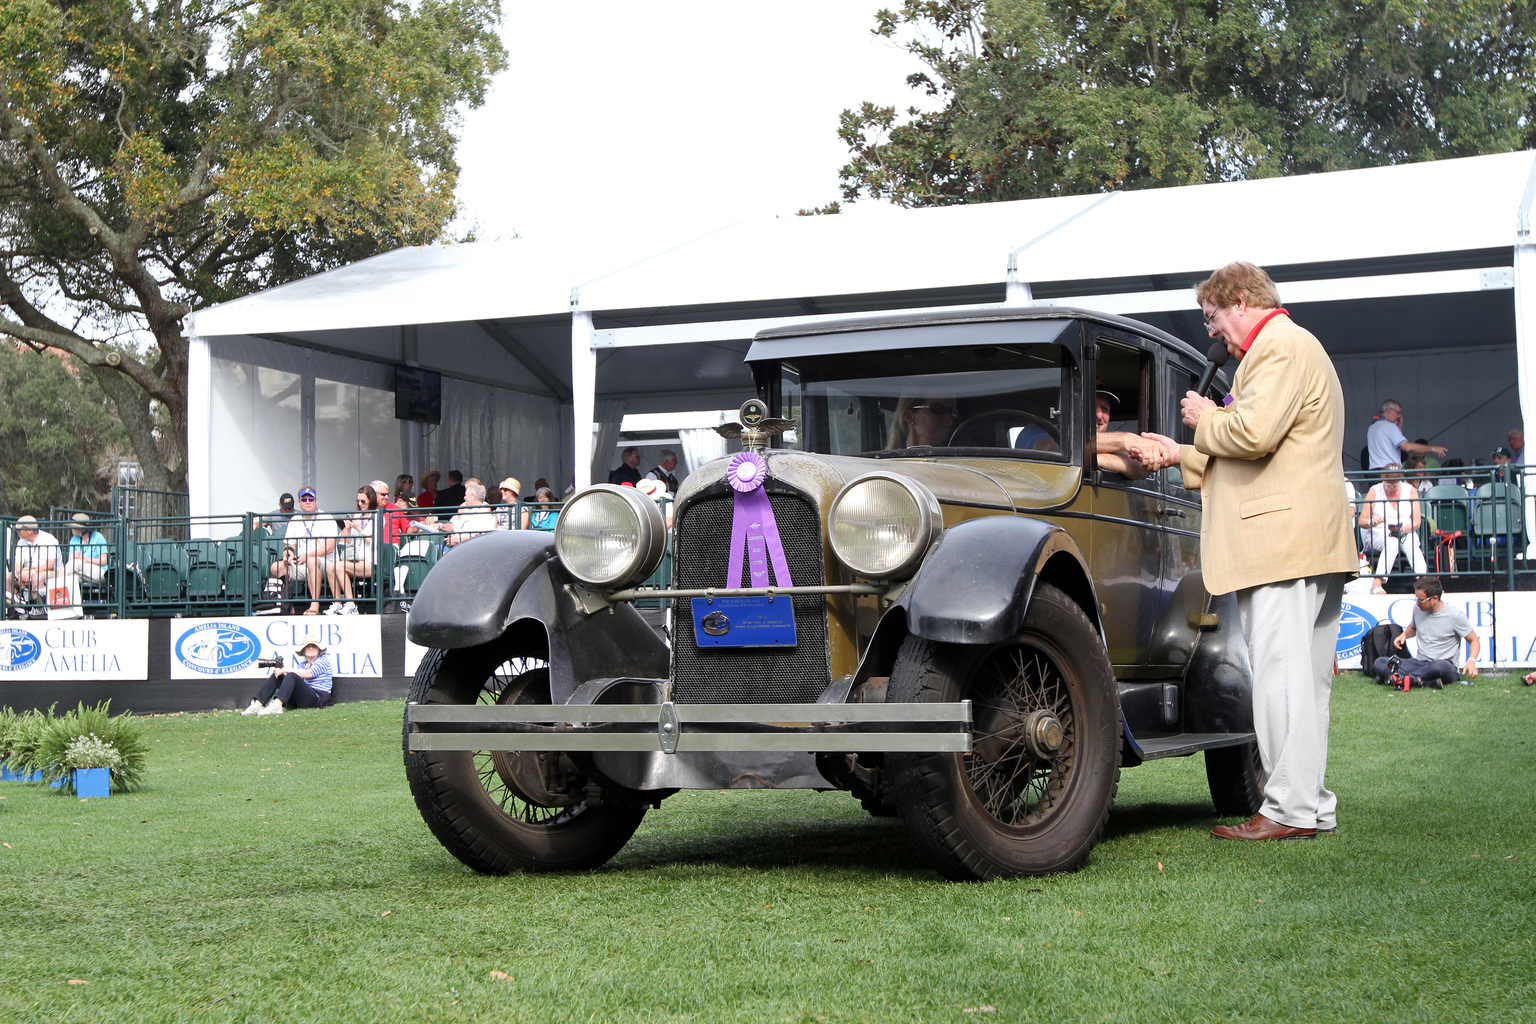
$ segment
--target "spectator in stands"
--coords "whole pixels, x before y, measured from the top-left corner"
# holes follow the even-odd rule
[[[672,449],[661,449],[659,464],[647,473],[647,477],[661,481],[665,485],[665,489],[668,494],[675,495],[678,489],[679,483],[673,472],[678,464],[677,454]]]
[[[30,601],[33,591],[46,589],[48,578],[54,574],[59,557],[59,542],[50,532],[40,530],[36,517],[25,515],[16,520],[15,529],[17,537],[12,558],[12,571],[6,572],[5,585],[12,595],[23,601]]]
[[[1405,457],[1402,467],[1405,480],[1417,490],[1421,495],[1433,485],[1434,481],[1425,471],[1428,467],[1426,456],[1415,454]]]
[[[389,486],[384,480],[375,480],[370,482],[369,486],[374,490],[377,502],[377,507],[382,509],[390,503],[391,494]]]
[[[312,603],[303,615],[320,615],[320,596],[326,573],[325,562],[333,551],[339,533],[335,518],[318,512],[316,490],[305,486],[298,493],[300,512],[289,520],[286,530],[283,558],[271,564],[270,574],[280,580],[290,577],[307,584]]]
[[[534,483],[533,489],[536,493],[538,490],[547,488],[550,486],[546,478],[540,477]]]
[[[313,641],[307,641],[300,650],[293,666],[289,669],[273,668],[269,678],[259,689],[242,715],[281,715],[287,707],[306,708],[321,708],[331,705],[333,698],[333,669],[326,650]]]
[[[414,480],[409,474],[402,474],[396,477],[394,500],[382,502],[380,507],[386,511],[386,534],[388,542],[398,545],[408,532],[410,517],[401,513],[405,510],[414,506],[411,496]]]
[[[1407,653],[1407,640],[1417,637],[1416,657],[1403,659],[1397,667],[1397,674],[1420,678],[1436,689],[1454,680],[1470,686],[1479,673],[1477,662],[1480,653],[1480,640],[1466,615],[1459,609],[1448,606],[1442,601],[1443,587],[1439,577],[1426,575],[1417,579],[1414,584],[1415,604],[1412,623],[1393,639],[1394,647],[1403,654]],[[1370,668],[1378,680],[1385,679],[1391,671],[1390,659],[1378,657]],[[1456,664],[1460,659],[1463,642],[1468,645],[1468,659],[1459,671]],[[1467,678],[1459,679],[1460,672]]]
[[[449,485],[437,493],[434,505],[446,510],[443,514],[438,515],[440,519],[449,519],[453,514],[452,510],[465,503],[466,485],[462,474],[457,468],[448,472]]]
[[[440,474],[437,470],[431,470],[422,478],[420,490],[416,498],[416,506],[422,508],[431,508],[437,505],[437,492]]]
[[[465,483],[466,498],[459,512],[447,523],[419,519],[412,522],[413,529],[424,532],[437,532],[446,534],[445,543],[452,548],[483,533],[492,532],[498,529],[495,514],[485,500],[486,491],[483,483],[475,477]]]
[[[523,528],[550,532],[554,531],[560,510],[554,506],[556,498],[551,488],[546,485],[536,491],[536,503],[541,507],[532,511],[525,509]]]
[[[1507,446],[1512,454],[1512,463],[1518,466],[1524,466],[1524,448],[1523,429],[1516,428],[1510,430],[1507,436]]]
[[[92,527],[90,515],[77,512],[71,518],[71,537],[68,543],[68,567],[79,579],[92,584],[99,584],[103,579],[109,557],[109,547],[103,535]]]
[[[379,507],[377,493],[371,484],[358,488],[356,511],[343,518],[335,554],[325,565],[331,592],[336,601],[327,609],[328,613],[354,615],[358,613],[354,600],[353,579],[371,578],[375,563],[374,540],[376,513]]]
[[[1439,478],[1436,483],[1443,485],[1452,485],[1466,487],[1470,484],[1470,478],[1461,473],[1453,473],[1452,475]],[[1458,458],[1450,458],[1445,461],[1441,468],[1445,470],[1461,470],[1465,468],[1465,460]]]
[[[1422,519],[1418,491],[1403,479],[1400,465],[1393,463],[1383,467],[1383,480],[1367,491],[1359,517],[1366,548],[1373,552],[1381,552],[1375,575],[1384,576],[1392,572],[1400,552],[1407,555],[1413,571],[1422,574],[1427,570],[1418,535]]]
[[[285,492],[280,496],[278,508],[264,515],[257,525],[264,527],[273,535],[282,535],[285,531],[288,520],[294,515],[295,510],[294,497],[292,493]]]
[[[633,486],[637,484],[641,478],[641,472],[637,469],[642,457],[637,447],[626,447],[621,454],[621,465],[610,471],[607,482],[611,484],[620,485],[627,483]]]
[[[1447,448],[1407,440],[1401,429],[1401,425],[1404,419],[1400,403],[1392,398],[1381,403],[1379,416],[1368,429],[1367,442],[1369,469],[1378,470],[1392,463],[1401,468],[1402,458],[1408,454],[1433,454],[1444,458]]]
[[[1502,483],[1508,483],[1513,475],[1505,468],[1513,462],[1513,454],[1509,448],[1499,446],[1491,454],[1491,459],[1493,470],[1491,477],[1491,482]]]
[[[520,497],[520,481],[514,477],[506,477],[499,486],[501,501],[501,507],[496,511],[497,529],[506,530],[513,528],[512,518]],[[525,509],[522,514],[522,528],[526,529],[528,513]]]

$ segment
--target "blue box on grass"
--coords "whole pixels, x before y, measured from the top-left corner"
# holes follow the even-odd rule
[[[74,773],[74,784],[77,797],[84,798],[104,798],[110,796],[110,770],[106,768],[91,768],[87,769],[76,769]]]

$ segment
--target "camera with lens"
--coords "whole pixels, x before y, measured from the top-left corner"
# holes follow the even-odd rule
[[[284,667],[284,656],[280,654],[276,654],[271,656],[257,659],[257,665],[263,668],[274,669],[280,669]]]

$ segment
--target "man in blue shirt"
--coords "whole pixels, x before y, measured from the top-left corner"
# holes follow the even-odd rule
[[[275,668],[241,715],[281,715],[287,707],[304,708],[319,708],[332,704],[333,672],[327,652],[314,641],[306,641],[298,653],[299,660],[285,672],[283,668]]]
[[[86,582],[94,584],[100,583],[104,575],[109,552],[109,547],[103,535],[92,527],[88,514],[76,512],[71,518],[71,536],[68,542],[68,565],[70,570]]]
[[[1396,400],[1388,399],[1381,404],[1379,418],[1368,428],[1367,441],[1369,469],[1378,470],[1391,463],[1402,463],[1406,454],[1432,454],[1443,458],[1448,450],[1444,447],[1408,441],[1401,429],[1403,418],[1402,407]]]

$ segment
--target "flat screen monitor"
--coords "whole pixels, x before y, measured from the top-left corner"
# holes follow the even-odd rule
[[[441,373],[408,367],[397,367],[395,375],[395,415],[396,419],[435,424],[441,424]]]

